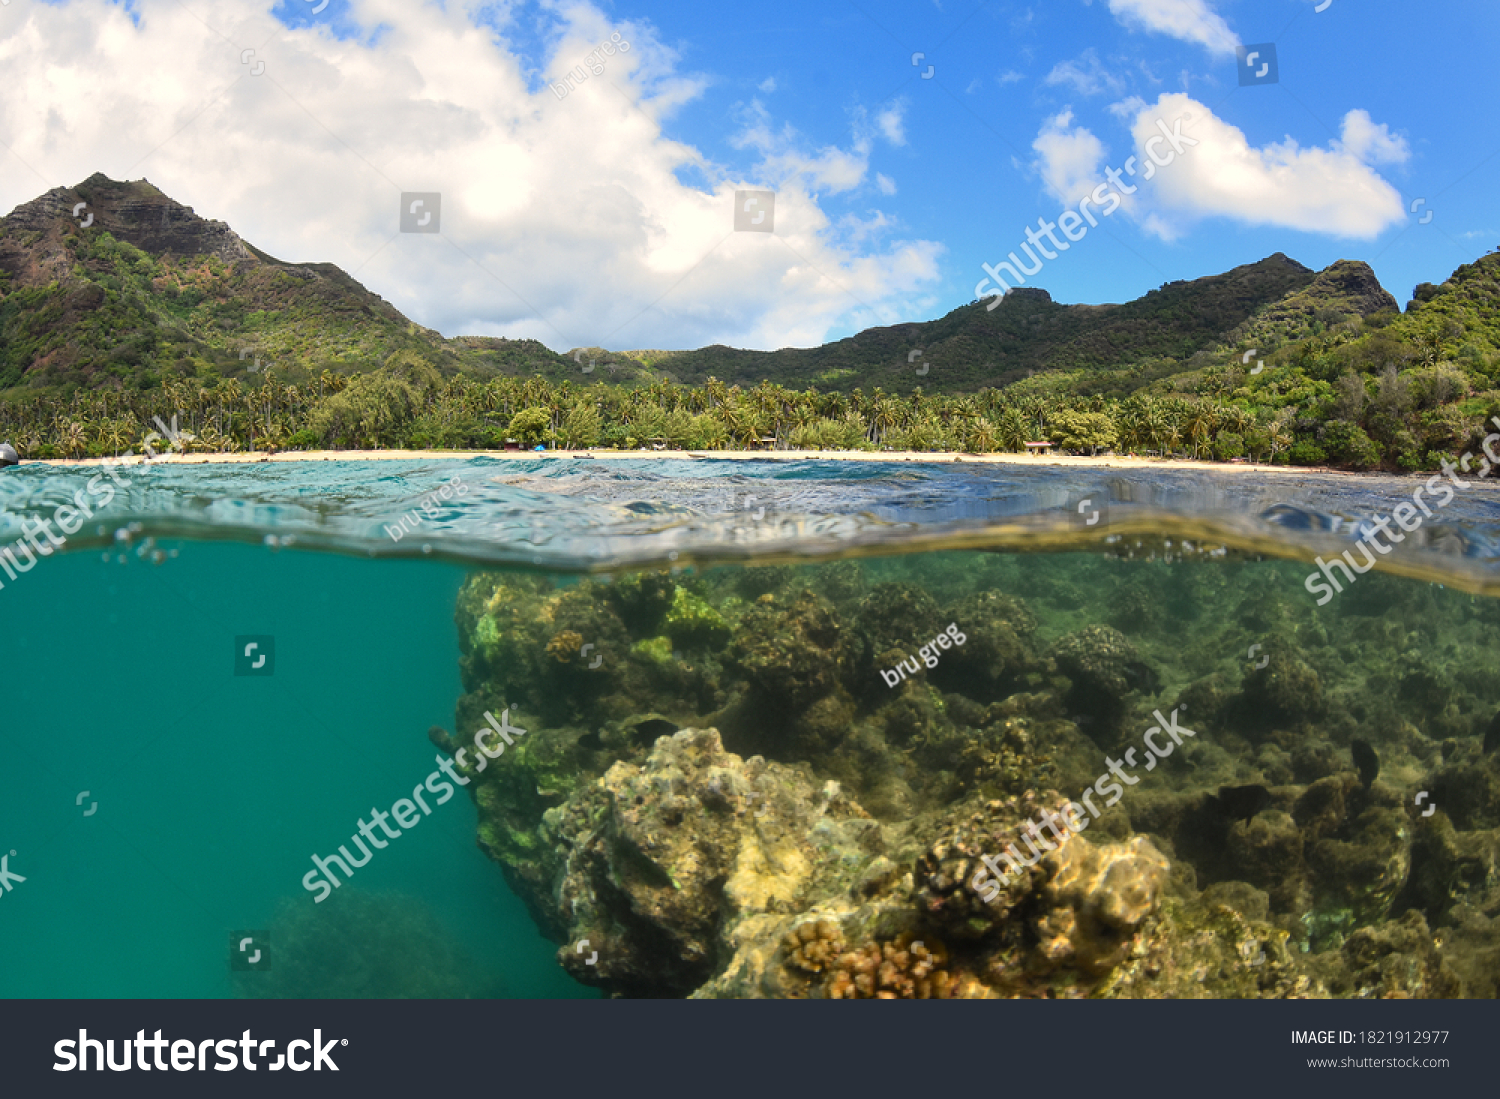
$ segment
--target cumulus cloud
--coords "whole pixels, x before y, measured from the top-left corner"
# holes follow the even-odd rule
[[[1166,34],[1184,41],[1199,44],[1217,54],[1232,54],[1240,43],[1225,21],[1213,10],[1209,0],[1108,0],[1109,10],[1126,26],[1151,32]]]
[[[0,209],[99,171],[118,179],[144,177],[203,216],[223,219],[259,248],[286,260],[335,262],[420,323],[447,333],[536,337],[551,346],[685,347],[717,342],[768,348],[819,343],[834,328],[893,322],[936,283],[940,244],[894,238],[897,228],[876,216],[847,227],[823,211],[817,194],[886,189],[869,165],[877,145],[905,141],[900,103],[850,115],[848,142],[813,149],[756,103],[745,108],[735,145],[758,160],[734,170],[663,132],[675,111],[701,93],[707,78],[685,74],[647,23],[613,22],[588,2],[543,7],[553,21],[540,64],[525,60],[505,5],[414,4],[407,0],[350,0],[346,35],[334,37],[321,22],[291,29],[271,16],[272,0],[221,0],[196,16],[171,0],[137,0],[129,10],[105,0],[7,8],[13,30],[0,44],[8,79],[0,119],[10,151],[0,187]],[[776,186],[775,235],[731,232],[734,189]],[[442,192],[442,234],[400,234],[396,219],[401,191]],[[632,48],[595,53],[615,33]]]
[[[1145,230],[1164,239],[1177,239],[1206,217],[1226,217],[1249,225],[1278,227],[1347,238],[1369,239],[1406,217],[1400,194],[1371,167],[1375,163],[1404,161],[1410,154],[1405,142],[1358,109],[1343,119],[1342,139],[1323,147],[1304,148],[1291,138],[1259,148],[1251,145],[1242,131],[1215,116],[1207,106],[1182,93],[1164,94],[1153,104],[1132,96],[1108,108],[1131,131],[1131,151],[1110,158],[1102,141],[1067,109],[1045,120],[1032,146],[1038,155],[1031,165],[1047,192],[1064,207],[1072,207],[1107,179],[1110,168],[1119,173],[1119,215],[1137,221]]]
[[[1074,206],[1080,197],[1093,190],[1103,178],[1105,151],[1103,143],[1086,127],[1074,124],[1073,111],[1069,108],[1046,120],[1032,146],[1039,156],[1032,163],[1032,168],[1038,173],[1047,192],[1065,206]]]
[[[1292,137],[1257,149],[1240,129],[1214,116],[1210,108],[1182,93],[1163,94],[1153,106],[1142,106],[1131,126],[1138,158],[1145,163],[1147,142],[1162,135],[1159,121],[1171,131],[1181,118],[1184,149],[1171,164],[1155,172],[1150,212],[1142,215],[1149,229],[1168,239],[1181,234],[1195,220],[1219,215],[1251,225],[1273,226],[1349,238],[1370,239],[1406,216],[1399,192],[1373,170],[1365,158],[1405,159],[1405,145],[1361,111],[1351,111],[1344,120],[1342,141],[1331,142],[1329,147],[1301,147]],[[1169,146],[1158,140],[1155,150],[1163,156]],[[1198,143],[1186,148],[1188,138]]]
[[[899,146],[906,143],[904,131],[904,119],[905,103],[900,102],[879,112],[876,121],[881,133],[891,144]]]
[[[1397,164],[1406,162],[1410,156],[1410,148],[1404,138],[1392,134],[1386,125],[1374,123],[1367,111],[1356,109],[1349,112],[1343,120],[1339,145],[1351,155],[1369,164]]]

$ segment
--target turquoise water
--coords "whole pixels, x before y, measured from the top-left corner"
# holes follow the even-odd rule
[[[326,855],[349,841],[355,819],[402,796],[433,770],[435,751],[424,735],[432,724],[451,724],[459,687],[452,607],[463,573],[451,564],[378,562],[219,543],[184,542],[177,555],[158,567],[131,554],[104,562],[97,551],[53,556],[1,592],[6,639],[3,760],[0,799],[10,870],[27,878],[0,901],[0,982],[9,997],[217,997],[231,994],[226,945],[230,930],[267,928],[283,898],[311,907],[300,882],[314,850]],[[513,996],[597,995],[564,976],[521,905],[474,843],[475,811],[469,799],[454,797],[357,871],[351,887],[418,898],[474,962],[477,995],[494,990]],[[275,635],[274,677],[233,676],[233,640],[240,634]]]
[[[391,840],[319,909],[301,883],[313,858],[349,844],[358,819],[408,796],[438,767],[429,727],[452,730],[463,689],[455,608],[466,576],[505,566],[518,584],[573,584],[582,573],[660,566],[683,576],[700,566],[830,560],[875,552],[891,558],[868,576],[923,582],[922,555],[947,547],[1003,550],[993,569],[945,560],[929,583],[939,600],[973,589],[977,575],[1026,598],[1054,599],[1070,630],[1094,620],[1087,588],[1107,557],[1244,562],[1269,553],[1299,620],[1314,621],[1296,582],[1315,552],[1333,553],[1368,516],[1386,513],[1413,490],[1411,480],[1093,472],[950,464],[482,460],[135,467],[121,474],[132,483],[54,553],[14,577],[1,574],[0,849],[15,880],[0,896],[0,995],[11,997],[218,997],[240,995],[598,996],[559,966],[558,951],[476,842],[476,807],[460,793]],[[1424,584],[1442,583],[1482,598],[1496,587],[1497,509],[1492,485],[1472,484],[1386,564]],[[16,544],[28,517],[51,516],[99,471],[25,466],[0,473],[0,547]],[[232,974],[231,932],[268,930],[272,957],[322,958],[323,974]],[[1415,628],[1422,608],[1462,605],[1394,597],[1387,577],[1361,588],[1359,613]],[[235,674],[245,637],[274,638],[274,675]],[[1082,550],[1072,579],[1032,568],[1016,552]],[[1191,598],[1244,597],[1251,581],[1205,585],[1201,571]],[[1109,509],[1096,529],[1079,525],[1083,500]],[[1133,598],[1168,608],[1171,584]],[[1199,622],[1227,613],[1228,604],[1194,609]],[[1129,605],[1116,602],[1112,621],[1129,631]],[[721,569],[704,592],[730,591]]]

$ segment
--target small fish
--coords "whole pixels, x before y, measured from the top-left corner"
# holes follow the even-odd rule
[[[1160,678],[1156,671],[1149,665],[1142,661],[1130,661],[1125,665],[1124,674],[1133,689],[1140,690],[1144,693],[1153,694],[1160,690]]]
[[[1483,752],[1488,754],[1500,749],[1500,712],[1497,712],[1488,729],[1483,742]]]
[[[680,727],[677,723],[658,717],[650,717],[635,723],[631,733],[632,739],[638,744],[648,746],[652,745],[659,737],[672,735],[678,731]]]
[[[1209,798],[1221,815],[1232,821],[1244,820],[1248,821],[1269,804],[1271,800],[1271,793],[1264,785],[1253,784],[1232,787],[1221,786],[1217,797]]]
[[[1351,743],[1351,752],[1355,765],[1358,770],[1363,787],[1368,789],[1379,774],[1380,766],[1379,758],[1372,746],[1367,742],[1361,739],[1353,739]]]

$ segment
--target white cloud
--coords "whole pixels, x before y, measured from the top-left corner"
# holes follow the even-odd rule
[[[1376,160],[1396,161],[1409,155],[1405,143],[1357,109],[1344,118],[1343,139],[1325,148],[1302,148],[1292,138],[1260,148],[1252,147],[1241,130],[1215,117],[1207,106],[1182,93],[1164,94],[1153,105],[1133,96],[1110,106],[1110,113],[1124,121],[1131,131],[1133,151],[1108,161],[1104,144],[1089,128],[1076,124],[1070,108],[1046,120],[1032,146],[1038,155],[1031,165],[1048,193],[1066,208],[1107,180],[1111,168],[1119,173],[1120,215],[1137,221],[1146,231],[1168,240],[1179,238],[1205,217],[1225,217],[1250,225],[1279,227],[1340,237],[1369,239],[1406,216],[1399,193],[1369,165]],[[1180,150],[1164,135],[1179,132]],[[1153,151],[1159,160],[1172,159],[1162,167],[1152,163]]]
[[[845,241],[862,243],[868,240],[885,234],[896,226],[896,221],[881,211],[874,211],[868,219],[862,219],[854,214],[848,214],[838,220],[837,231]]]
[[[1342,122],[1340,146],[1350,154],[1369,164],[1397,164],[1406,162],[1410,156],[1410,149],[1404,138],[1392,134],[1386,124],[1374,124],[1368,112],[1358,109],[1349,111]]]
[[[1132,28],[1170,35],[1181,40],[1202,45],[1215,54],[1233,54],[1240,41],[1221,17],[1214,12],[1209,0],[1108,0],[1109,9],[1121,22]]]
[[[1344,124],[1345,142],[1332,142],[1328,148],[1299,146],[1292,138],[1260,148],[1253,147],[1240,129],[1214,116],[1209,108],[1182,93],[1163,94],[1154,106],[1143,107],[1131,125],[1139,162],[1146,163],[1146,142],[1161,135],[1158,119],[1171,131],[1181,118],[1183,139],[1198,142],[1155,173],[1149,196],[1150,211],[1140,214],[1148,229],[1168,239],[1179,235],[1200,217],[1223,216],[1251,225],[1266,225],[1340,237],[1369,239],[1406,217],[1400,194],[1350,148],[1351,144],[1365,155],[1394,156],[1395,142],[1383,126],[1374,126],[1362,111],[1349,112]],[[1155,150],[1164,157],[1171,145],[1158,141]]]
[[[773,93],[777,87],[777,83],[774,77],[768,77],[757,86],[759,91],[766,94]]]
[[[905,145],[906,141],[903,127],[905,106],[905,102],[899,102],[887,108],[879,113],[876,120],[882,134],[891,144],[899,146]]]
[[[1080,197],[1093,190],[1103,177],[1105,150],[1102,142],[1087,128],[1073,125],[1072,109],[1067,109],[1045,121],[1031,147],[1039,154],[1031,167],[1039,174],[1047,192],[1065,206],[1074,206]]]
[[[1099,59],[1095,49],[1089,48],[1075,61],[1064,61],[1055,66],[1044,80],[1044,84],[1051,86],[1064,84],[1072,88],[1080,95],[1091,96],[1103,93],[1118,94],[1124,89],[1124,81],[1117,75],[1106,70]]]
[[[1020,81],[1024,79],[1024,74],[1013,70],[1007,70],[996,78],[998,83],[1003,86]]]
[[[882,173],[876,173],[875,180],[878,188],[881,193],[888,196],[897,194],[897,186],[894,181]]]
[[[853,190],[865,181],[876,139],[883,138],[894,145],[905,145],[903,122],[905,104],[899,101],[877,113],[874,119],[863,109],[853,110],[851,119],[852,141],[848,148],[830,145],[813,152],[804,149],[798,133],[788,125],[776,127],[768,110],[757,101],[741,108],[742,129],[730,138],[731,146],[756,150],[763,158],[757,170],[769,183],[794,180],[810,189],[841,193]]]
[[[578,345],[684,347],[719,342],[755,347],[816,344],[835,328],[892,322],[936,285],[941,245],[925,240],[887,242],[876,252],[861,247],[823,212],[816,193],[850,191],[868,182],[875,143],[905,141],[900,104],[851,117],[849,142],[812,150],[755,103],[734,143],[759,155],[747,179],[662,131],[672,112],[702,93],[707,78],[684,74],[647,23],[613,22],[588,2],[542,7],[555,20],[542,73],[534,73],[508,43],[507,5],[485,7],[494,24],[479,25],[462,4],[352,0],[346,14],[358,36],[336,40],[319,25],[290,29],[271,17],[272,0],[219,0],[199,18],[171,0],[136,0],[129,13],[109,0],[73,0],[66,4],[29,4],[0,48],[8,85],[0,110],[9,166],[0,182],[0,210],[100,171],[116,179],[144,177],[203,216],[225,220],[255,246],[286,260],[335,262],[418,322],[446,333],[535,337],[559,350]],[[776,185],[775,235],[732,232],[732,191]],[[400,191],[442,192],[442,236],[397,232]],[[560,86],[615,31],[631,44],[561,98],[540,77]]]

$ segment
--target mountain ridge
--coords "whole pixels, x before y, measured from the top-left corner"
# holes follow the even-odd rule
[[[1206,367],[1205,359],[1248,339],[1270,345],[1332,317],[1364,318],[1399,308],[1364,261],[1340,260],[1318,273],[1281,253],[1213,275],[1170,282],[1130,302],[1058,304],[1042,287],[1016,288],[993,309],[974,301],[934,319],[871,328],[817,347],[759,351],[715,345],[683,351],[613,352],[601,348],[575,349],[576,358],[554,352],[537,341],[474,336],[447,337],[419,325],[335,264],[282,262],[239,236],[227,223],[200,216],[146,180],[116,181],[96,172],[74,188],[53,188],[0,219],[0,391],[152,386],[173,375],[251,378],[259,362],[294,379],[375,369],[402,351],[416,354],[445,375],[520,376],[641,384],[652,382],[807,385],[842,391],[855,386],[962,393],[1023,383],[1040,374],[1069,374],[1078,393],[1125,393],[1136,384]],[[604,368],[584,377],[584,354]]]

